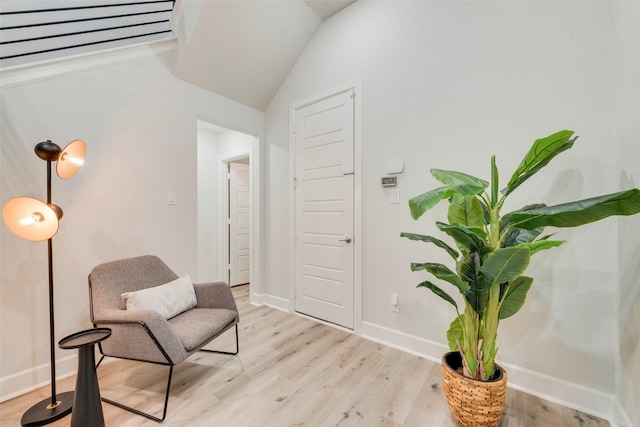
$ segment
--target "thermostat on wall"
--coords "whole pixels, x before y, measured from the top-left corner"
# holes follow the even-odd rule
[[[391,187],[396,186],[397,182],[396,181],[396,177],[394,176],[388,176],[386,177],[382,177],[381,182],[382,186],[385,187]]]
[[[402,159],[398,158],[393,158],[395,159],[389,159],[386,164],[386,173],[389,174],[399,174],[403,172],[404,170],[404,163]]]

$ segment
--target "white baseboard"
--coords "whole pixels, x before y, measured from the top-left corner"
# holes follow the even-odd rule
[[[51,380],[51,375],[50,364],[48,363],[33,368],[0,378],[0,403],[39,388],[50,384]],[[57,360],[56,363],[56,378],[59,380],[76,374],[78,363],[77,353]],[[65,391],[69,390],[60,390],[60,392]]]
[[[614,395],[605,393],[599,391],[510,364],[498,361],[501,366],[507,370],[509,376],[508,383],[509,387],[531,394],[544,399],[609,421],[612,427],[633,427],[630,421],[625,424],[617,424],[629,420]],[[445,345],[367,322],[362,322],[362,337],[423,357],[439,364],[443,354],[449,350]],[[614,418],[618,423],[614,422]]]
[[[606,393],[577,384],[568,382],[557,378],[503,362],[497,362],[506,369],[509,375],[509,386],[513,388],[555,403],[610,421],[612,418],[615,396],[611,394]]]
[[[265,294],[252,293],[250,297],[251,303],[258,306],[265,305],[286,312],[290,312],[290,300],[282,298],[271,295]]]
[[[361,336],[367,339],[419,356],[436,363],[440,363],[442,355],[449,351],[447,346],[433,341],[418,337],[368,322],[362,322],[361,332]]]
[[[616,398],[613,405],[613,414],[610,423],[611,427],[634,427],[634,425],[630,418],[618,399]]]

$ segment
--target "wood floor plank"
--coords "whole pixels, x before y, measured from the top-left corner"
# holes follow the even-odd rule
[[[290,427],[299,426],[322,427],[455,427],[442,391],[439,365],[426,360],[300,316],[250,304],[248,286],[232,288],[240,311],[239,337],[240,353],[236,356],[199,352],[174,368],[167,418],[162,425],[166,427]],[[114,359],[108,359],[98,370],[102,395],[161,415],[168,367]],[[509,388],[505,411],[499,427],[606,427],[608,422]],[[16,427],[24,411],[49,395],[50,387],[44,387],[0,404],[0,427]],[[107,404],[103,404],[106,426],[120,427],[159,426],[157,423]],[[206,347],[211,349],[232,350],[235,345],[235,331],[229,331]],[[57,382],[59,393],[74,389],[75,376]],[[71,420],[70,416],[49,425],[53,427],[68,427]]]
[[[436,364],[432,364],[427,376],[404,423],[404,426],[411,427],[417,427],[426,425],[439,427],[440,426],[454,426],[442,389],[440,365]]]

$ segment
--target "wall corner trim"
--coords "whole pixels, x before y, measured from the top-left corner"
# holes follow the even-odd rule
[[[267,294],[252,293],[250,299],[251,297],[251,303],[256,306],[266,306],[282,311],[286,312],[290,312],[290,300],[282,298]]]
[[[613,413],[611,418],[609,421],[611,427],[634,427],[634,425],[618,398],[614,398],[613,409]]]

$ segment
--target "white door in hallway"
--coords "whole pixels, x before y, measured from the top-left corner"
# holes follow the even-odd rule
[[[249,283],[250,279],[250,180],[249,165],[230,161],[229,166],[229,281],[231,286]]]
[[[354,213],[354,91],[350,90],[317,101],[295,110],[294,117],[295,169],[295,292],[295,308],[298,312],[352,329],[354,325],[354,247],[353,243]]]

